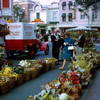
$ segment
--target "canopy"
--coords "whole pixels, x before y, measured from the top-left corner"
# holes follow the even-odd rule
[[[76,28],[72,28],[67,30],[67,31],[78,30],[89,30],[98,31],[98,29],[94,28],[87,28],[83,26],[79,26]]]
[[[7,22],[1,19],[0,20],[0,24],[4,25],[8,23]]]

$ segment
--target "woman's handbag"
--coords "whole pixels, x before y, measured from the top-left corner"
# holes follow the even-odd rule
[[[74,50],[74,46],[68,46],[68,50]]]

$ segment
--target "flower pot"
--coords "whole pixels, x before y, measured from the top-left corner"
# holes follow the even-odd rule
[[[0,93],[3,94],[7,93],[9,89],[8,85],[9,87],[9,81],[5,81],[7,82],[0,83]]]
[[[32,69],[31,74],[31,79],[34,79],[37,75],[38,68],[34,69]]]
[[[31,71],[26,71],[24,77],[24,81],[29,81],[30,79]]]
[[[55,61],[51,62],[51,64],[50,69],[54,69],[55,67]]]
[[[37,76],[40,74],[42,67],[39,67],[37,72]]]
[[[46,63],[45,71],[49,71],[51,64],[52,63]]]
[[[45,72],[46,64],[47,63],[43,63],[41,71],[41,73],[44,73]]]
[[[10,78],[9,83],[9,89],[10,89],[14,88],[15,84],[15,77],[13,76],[10,77],[9,75],[9,80]]]
[[[18,74],[18,77],[16,83],[18,85],[22,84],[24,79],[24,74]]]

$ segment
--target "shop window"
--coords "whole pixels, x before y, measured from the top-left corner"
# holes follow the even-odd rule
[[[66,13],[63,13],[62,16],[62,21],[66,21]]]
[[[72,13],[69,13],[68,16],[68,20],[71,21],[72,21]]]
[[[84,13],[81,13],[81,19],[85,19],[85,17]]]
[[[40,19],[40,13],[36,13],[36,18],[39,19]]]
[[[62,10],[66,10],[66,2],[63,2],[62,5]]]
[[[57,13],[53,13],[53,21],[56,21],[57,19]]]
[[[69,8],[71,11],[72,7],[72,1],[69,1],[68,6],[69,4]]]

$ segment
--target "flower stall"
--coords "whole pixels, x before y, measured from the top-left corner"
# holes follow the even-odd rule
[[[15,85],[19,85],[23,83],[24,82],[28,81],[35,78],[42,73],[50,70],[50,66],[48,70],[45,70],[45,68],[49,66],[45,65],[52,61],[52,62],[54,61],[55,63],[56,59],[54,58],[45,58],[49,60],[48,61],[46,60],[47,61],[42,61],[40,58],[36,60],[26,60],[28,59],[24,60],[21,60],[19,63],[19,65],[14,65],[13,62],[7,61],[4,59],[2,59],[2,63],[4,63],[2,66],[2,71],[0,71],[0,92],[1,90],[0,94],[4,94],[8,92],[10,89],[14,88]],[[51,62],[50,65],[51,67]],[[54,65],[53,68],[55,67]],[[1,61],[1,57],[0,59]]]
[[[1,66],[4,64],[6,64],[6,60],[4,58],[4,37],[9,34],[10,34],[9,28],[6,23],[6,22],[0,19],[0,69],[1,71]]]
[[[41,92],[36,95],[32,96],[30,95],[28,99],[29,100],[78,100],[83,92],[84,88],[88,85],[91,80],[91,79],[95,73],[96,69],[97,68],[99,63],[100,63],[100,53],[99,55],[98,51],[90,51],[86,53],[84,53],[84,54],[80,56],[81,55],[76,56],[75,60],[72,59],[72,63],[67,67],[69,68],[68,71],[64,71],[60,74],[58,78],[52,82],[48,82],[47,84],[41,86],[42,88]]]

